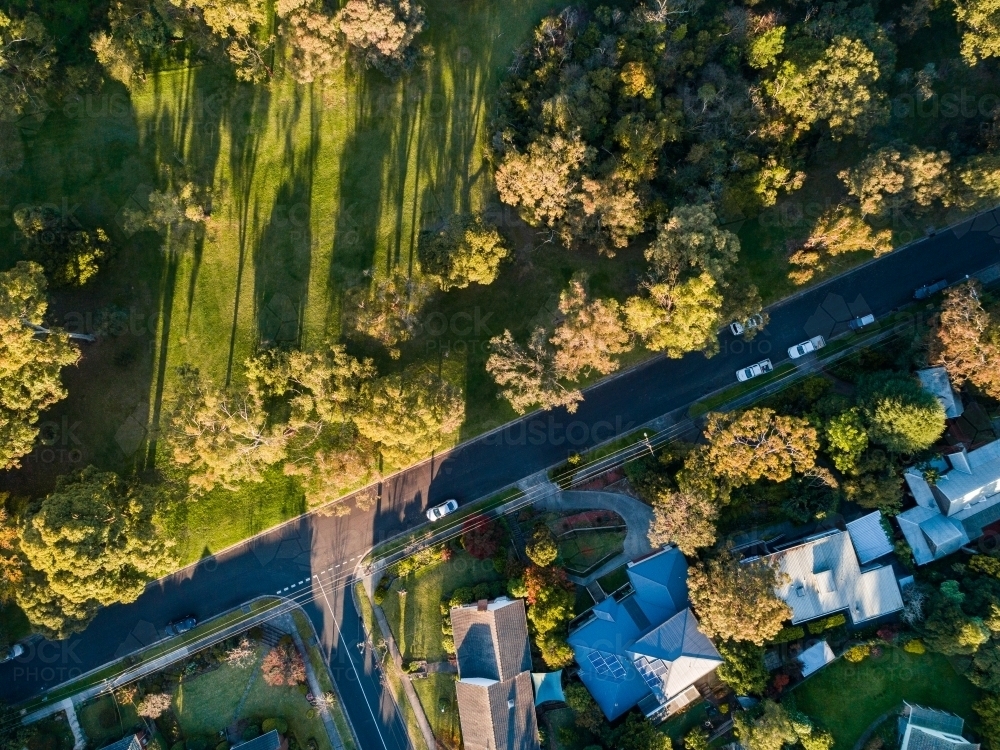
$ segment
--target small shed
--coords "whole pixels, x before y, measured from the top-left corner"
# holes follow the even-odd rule
[[[798,655],[798,660],[802,666],[802,676],[806,677],[833,661],[835,657],[833,651],[825,640],[821,640],[803,651]]]

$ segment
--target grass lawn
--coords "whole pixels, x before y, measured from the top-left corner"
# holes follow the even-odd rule
[[[301,747],[305,747],[310,738],[315,738],[321,750],[332,750],[322,722],[318,717],[307,715],[312,710],[303,693],[296,687],[270,687],[260,676],[259,661],[263,648],[258,648],[258,662],[242,669],[226,665],[192,678],[185,678],[174,693],[173,712],[185,737],[189,739],[197,737],[207,738],[217,736],[218,732],[237,720],[246,719],[257,724],[268,718],[282,717],[288,722],[290,730],[296,737]],[[245,702],[237,716],[237,710],[245,695]]]
[[[104,695],[82,706],[77,706],[77,716],[84,733],[93,746],[102,747],[121,738],[141,721],[137,715],[135,706],[128,703],[118,704],[112,696]]]
[[[28,750],[71,750],[74,746],[74,738],[67,722],[50,718],[32,725],[33,732],[24,745]]]
[[[498,580],[502,577],[495,570],[491,560],[480,561],[461,551],[448,561],[436,563],[394,581],[382,605],[403,659],[425,659],[430,662],[445,660],[448,656],[442,645],[440,602],[458,588]],[[398,591],[402,588],[408,593],[400,598]]]
[[[407,729],[407,735],[416,750],[428,750],[414,712],[403,689],[400,675],[391,660],[387,660],[384,672],[389,682],[393,696],[400,711]],[[360,613],[366,629],[375,644],[385,640],[374,614],[371,603],[361,583],[357,583],[355,587],[356,599],[360,602],[359,607]]]
[[[431,674],[427,678],[416,680],[412,683],[421,703],[435,737],[445,747],[457,749],[460,745],[461,737],[460,724],[454,675],[446,674]]]
[[[971,706],[979,697],[981,691],[955,672],[946,658],[937,654],[912,655],[900,649],[887,649],[880,659],[867,659],[856,665],[841,658],[795,689],[794,694],[799,709],[819,722],[833,733],[838,748],[850,748],[867,727],[880,715],[897,707],[903,700],[953,712],[967,719],[972,718]]]
[[[624,530],[598,530],[573,533],[557,541],[561,558],[568,570],[575,573],[584,574],[599,563],[623,550],[623,544],[626,534]]]

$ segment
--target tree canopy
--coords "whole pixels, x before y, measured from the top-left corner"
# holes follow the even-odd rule
[[[769,408],[753,408],[739,412],[709,414],[704,432],[708,443],[706,458],[716,474],[736,488],[764,478],[777,482],[787,481],[794,472],[804,473],[813,468],[819,446],[816,430],[805,419],[779,415]]]
[[[45,277],[41,266],[35,263],[20,261],[12,270],[0,272],[0,470],[7,470],[19,466],[21,457],[30,452],[38,433],[37,425],[41,412],[67,396],[60,377],[64,367],[78,363],[79,351],[70,344],[65,334],[55,330],[44,336],[38,336],[25,323],[41,325],[47,308]]]
[[[859,386],[859,397],[864,405],[865,414],[870,427],[869,435],[872,440],[885,446],[890,452],[911,453],[928,448],[941,436],[945,427],[945,412],[940,402],[911,376],[892,372],[883,372],[866,377]]]
[[[168,546],[157,527],[151,490],[127,484],[115,474],[89,467],[75,474],[60,477],[54,490],[27,521],[20,533],[20,549],[30,567],[23,583],[16,588],[16,599],[36,628],[52,637],[60,638],[84,628],[100,606],[133,601],[141,594],[148,582],[165,571],[172,562]]]

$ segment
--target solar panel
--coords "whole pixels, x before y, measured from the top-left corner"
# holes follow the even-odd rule
[[[609,669],[604,657],[600,652],[592,651],[589,655],[590,660],[595,669],[600,674],[608,673]]]
[[[611,656],[607,661],[611,671],[612,677],[616,679],[625,679],[626,672],[618,657],[616,656]]]

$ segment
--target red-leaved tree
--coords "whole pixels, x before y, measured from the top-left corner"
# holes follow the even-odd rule
[[[302,656],[292,643],[283,640],[268,652],[262,663],[263,680],[270,686],[292,686],[304,683],[306,679],[306,672]]]
[[[469,518],[463,524],[462,545],[467,552],[477,559],[483,560],[493,557],[499,550],[503,541],[503,531],[499,524],[480,514]]]

